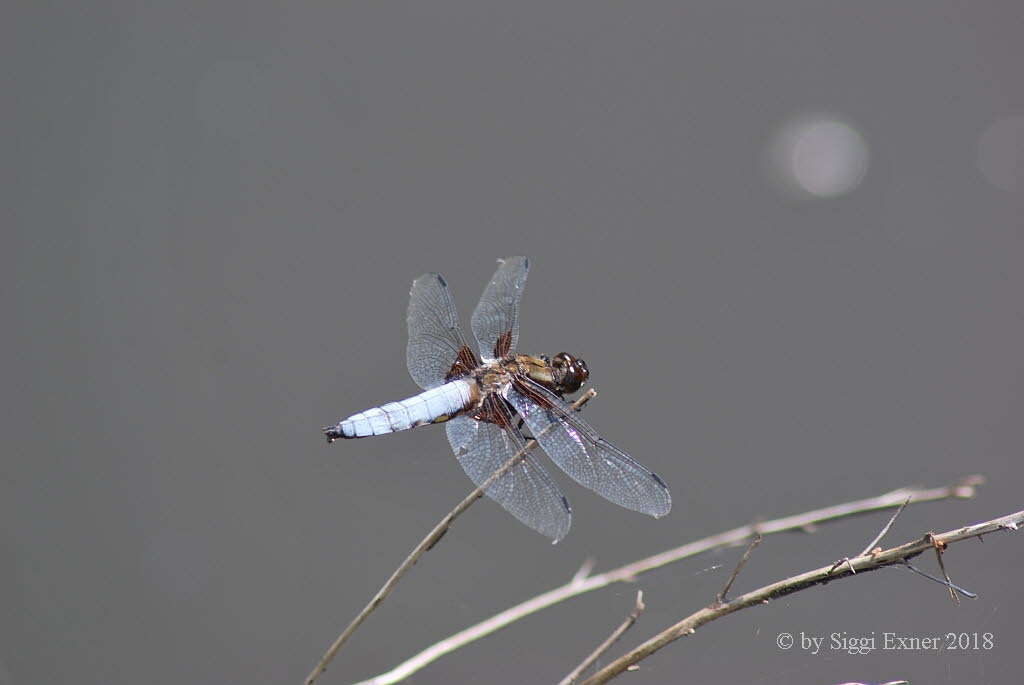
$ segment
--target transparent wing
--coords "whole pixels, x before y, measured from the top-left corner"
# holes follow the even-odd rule
[[[518,317],[518,306],[528,273],[529,263],[527,257],[513,257],[499,261],[500,265],[486,288],[471,318],[471,326],[478,343],[481,356],[486,360],[498,359],[509,355],[517,346],[519,328]]]
[[[557,542],[568,533],[571,523],[571,510],[565,497],[544,469],[531,454],[527,454],[519,463],[485,490],[486,494],[524,524]],[[446,423],[447,436],[460,464],[473,482],[479,486],[526,445],[503,400],[495,397],[495,405],[501,404],[502,420],[507,419],[507,428],[488,421],[477,420],[467,415],[458,416]]]
[[[423,389],[430,389],[442,385],[449,376],[460,375],[477,366],[479,362],[462,333],[452,296],[445,280],[439,274],[427,274],[416,279],[412,286],[407,317],[409,339],[407,349],[407,366],[414,381]]]
[[[671,497],[667,486],[660,477],[599,436],[581,417],[553,393],[528,379],[517,379],[509,389],[506,397],[519,413],[534,437],[553,461],[574,480],[605,498],[623,507],[657,517],[666,515],[671,510]]]

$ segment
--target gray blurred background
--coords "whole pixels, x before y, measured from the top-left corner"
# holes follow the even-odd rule
[[[521,352],[584,356],[600,395],[585,411],[594,427],[666,478],[675,499],[671,516],[658,521],[620,509],[561,478],[576,513],[569,538],[554,547],[485,499],[471,509],[354,637],[320,682],[346,683],[382,672],[437,639],[567,580],[587,556],[602,570],[726,528],[916,484],[939,485],[976,472],[990,478],[977,499],[910,507],[886,539],[892,544],[1020,509],[1024,255],[1024,4],[978,3],[378,3],[13,3],[2,23],[4,408],[0,588],[0,683],[297,683],[411,547],[471,488],[438,427],[326,446],[320,426],[417,390],[404,368],[405,311],[411,279],[429,270],[445,274],[465,320],[500,256],[525,253],[535,260],[522,307]],[[957,608],[940,585],[892,568],[805,592],[720,620],[644,662],[628,683],[1019,682],[1022,539],[1005,534],[953,547],[945,558],[953,580],[981,595]],[[712,600],[741,551],[706,555],[555,607],[432,664],[411,682],[555,682],[624,618],[639,587],[649,608],[613,656]],[[736,594],[859,551],[887,520],[879,513],[800,535],[766,538],[738,580]],[[775,646],[781,631],[819,635],[993,633],[992,651],[809,653]]]

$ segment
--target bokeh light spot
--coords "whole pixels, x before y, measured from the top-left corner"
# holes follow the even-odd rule
[[[838,197],[853,191],[863,180],[869,165],[868,147],[860,133],[850,125],[833,117],[821,115],[804,115],[788,122],[772,140],[769,156],[769,174],[774,182],[785,190],[799,196],[822,198]]]

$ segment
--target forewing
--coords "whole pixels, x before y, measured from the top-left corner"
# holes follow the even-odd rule
[[[667,485],[654,473],[602,438],[574,411],[558,397],[543,387],[527,379],[517,379],[508,390],[506,397],[519,413],[532,434],[551,459],[574,480],[605,498],[626,508],[660,518],[671,510],[671,498]]]
[[[529,269],[529,260],[525,257],[512,257],[500,261],[500,265],[486,288],[471,318],[471,326],[478,343],[481,356],[486,360],[498,359],[509,355],[515,350],[518,339],[519,324],[518,319],[518,307]]]
[[[447,282],[438,274],[427,274],[416,279],[413,283],[407,317],[408,332],[407,363],[411,376],[421,388],[428,389],[439,386],[451,377],[463,375],[478,365],[478,359],[468,344],[461,330],[456,309]]]
[[[568,532],[571,524],[571,510],[565,497],[544,469],[528,452],[510,471],[499,478],[486,489],[485,493],[521,522],[558,543]],[[493,422],[474,419],[468,415],[460,415],[446,423],[447,436],[460,464],[473,482],[479,486],[512,457],[525,447],[525,442],[517,427],[512,422],[511,415],[500,398],[495,398],[495,404],[501,404],[499,420],[508,420],[504,427]]]

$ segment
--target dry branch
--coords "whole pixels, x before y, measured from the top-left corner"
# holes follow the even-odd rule
[[[900,506],[910,499],[914,504],[955,498],[962,499],[974,497],[977,486],[985,482],[981,476],[971,475],[951,484],[934,488],[906,487],[878,496],[834,505],[798,514],[738,527],[593,576],[589,575],[593,562],[588,559],[569,582],[532,598],[437,642],[390,670],[362,682],[357,685],[390,685],[406,678],[443,656],[497,631],[514,622],[548,607],[576,596],[620,582],[632,582],[641,574],[711,550],[745,544],[754,536],[796,531],[812,532],[818,524]]]
[[[1004,530],[1016,531],[1024,522],[1024,510],[1006,516],[939,534],[928,533],[921,538],[887,550],[860,555],[839,566],[825,566],[762,587],[723,604],[714,604],[698,611],[658,634],[613,662],[585,681],[584,685],[597,685],[608,681],[675,640],[693,633],[704,624],[740,610],[825,583],[888,566],[903,564],[926,551],[939,549],[960,541]]]

